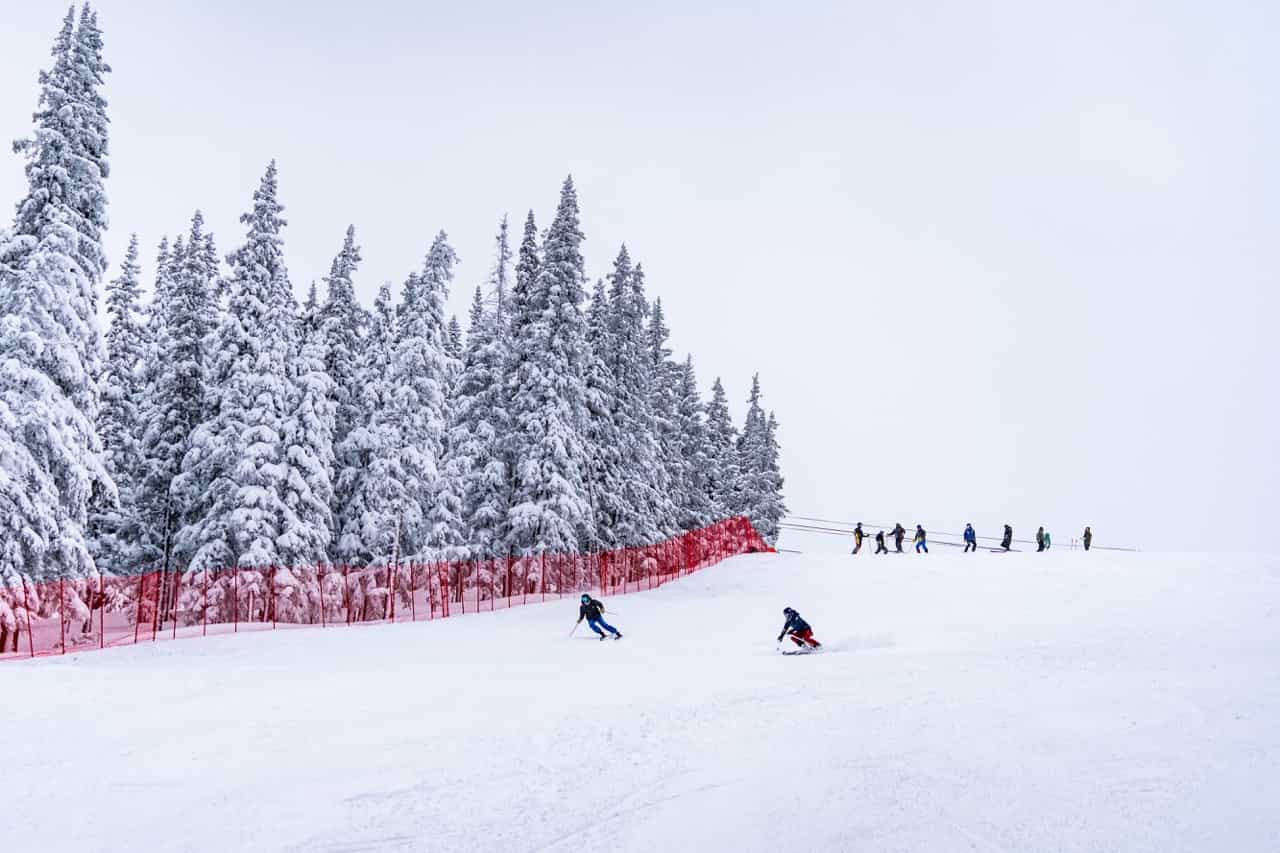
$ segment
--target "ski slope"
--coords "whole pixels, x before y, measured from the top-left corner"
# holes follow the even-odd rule
[[[2,850],[323,851],[708,851],[1276,851],[1280,837],[1280,559],[1250,556],[1089,553],[974,555],[936,552],[928,556],[746,555],[655,591],[607,600],[625,640],[598,642],[582,628],[570,639],[577,603],[567,601],[433,622],[335,630],[297,630],[165,643],[0,666]],[[784,604],[798,608],[827,648],[815,656],[780,656],[774,647]]]

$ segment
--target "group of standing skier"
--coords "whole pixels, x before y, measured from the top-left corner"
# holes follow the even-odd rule
[[[963,536],[965,553],[977,552],[977,536],[972,524],[966,524]],[[1035,539],[1038,553],[1051,548],[1051,535],[1042,525],[1037,531]],[[928,553],[926,530],[918,524],[913,542],[917,553]],[[896,523],[891,533],[894,539],[897,553],[902,553],[906,531],[901,524]],[[1011,551],[1013,542],[1013,528],[1006,523],[999,549],[992,550]],[[860,521],[853,530],[854,542],[853,555],[859,553],[866,535]],[[885,533],[882,528],[875,533],[876,549],[875,554],[890,553],[885,543]],[[1091,548],[1093,536],[1091,528],[1087,526],[1082,536],[1083,547],[1086,552]]]
[[[921,525],[917,525],[913,542],[917,553],[923,552],[928,553],[926,532]],[[893,536],[897,553],[903,553],[903,542],[907,531],[900,524],[896,524],[890,534]],[[856,526],[854,532],[855,545],[852,554],[859,554],[865,535],[860,521]],[[875,554],[889,553],[885,540],[885,533],[882,529],[875,534],[876,549]]]

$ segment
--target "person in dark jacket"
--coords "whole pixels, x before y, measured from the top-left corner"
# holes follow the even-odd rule
[[[1090,550],[1092,542],[1093,535],[1090,527],[1087,526],[1084,531],[1083,536],[1083,546],[1085,551]]]
[[[1013,536],[1013,528],[1007,524],[1004,527],[1004,532],[1001,544],[1002,549],[1007,552],[1011,549],[1011,547]]]
[[[584,593],[580,599],[580,613],[577,624],[586,619],[590,628],[599,635],[600,641],[606,639],[605,630],[611,632],[615,639],[621,639],[622,635],[618,630],[605,621],[602,614],[604,609],[604,604]]]
[[[917,554],[922,551],[927,554],[928,552],[926,537],[926,533],[922,526],[918,524],[913,541],[915,545],[915,549]]]
[[[894,537],[897,553],[903,553],[903,543],[906,531],[900,523],[896,523],[892,533]]]
[[[1041,552],[1045,550],[1045,533],[1042,525],[1037,531],[1035,539],[1037,546],[1037,552]]]
[[[885,543],[885,534],[883,530],[879,530],[876,534],[875,538],[876,544],[876,549],[875,554],[885,553],[889,553],[888,549]]]
[[[809,624],[793,609],[785,606],[783,613],[786,620],[777,640],[780,644],[785,636],[789,636],[797,647],[814,649],[821,648],[821,643],[814,638]]]
[[[971,551],[976,552],[976,533],[971,524],[967,524],[963,534],[965,545],[964,552],[967,553]]]
[[[855,527],[853,534],[855,541],[855,545],[852,552],[854,555],[858,554],[863,543],[864,535],[861,521]]]

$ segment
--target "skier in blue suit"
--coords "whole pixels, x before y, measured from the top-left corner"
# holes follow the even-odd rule
[[[976,552],[976,534],[974,529],[971,524],[967,524],[964,533],[964,539],[965,545],[964,552],[967,553],[971,551]]]
[[[606,637],[605,630],[611,632],[615,639],[621,639],[622,635],[617,629],[605,622],[602,613],[604,609],[603,603],[590,597],[589,595],[584,593],[580,599],[580,612],[578,625],[586,618],[590,628],[599,635],[599,639],[603,641]]]

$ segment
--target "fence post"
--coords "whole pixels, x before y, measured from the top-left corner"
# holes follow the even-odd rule
[[[409,569],[410,581],[409,585],[411,613],[411,622],[416,622],[416,590],[415,563],[411,560],[409,564]]]
[[[319,596],[322,628],[327,627],[325,607],[324,590],[324,583],[323,566],[318,563],[316,568]]]
[[[171,605],[173,609],[173,616],[174,624],[171,638],[176,640],[176,633],[179,609],[179,600],[178,595],[180,587],[179,580],[179,573],[175,570],[174,577],[174,582],[173,593],[171,597]]]
[[[160,593],[162,585],[160,578],[160,574],[156,572],[156,581],[155,610],[153,616],[153,634],[152,641],[154,642],[157,638],[157,633],[161,626],[160,609]]]
[[[389,580],[389,602],[388,609],[390,622],[394,623],[395,619],[395,607],[396,585],[398,562],[397,558],[388,568]]]
[[[207,567],[201,570],[203,575],[202,628],[202,636],[207,636],[207,619],[208,601],[207,597],[208,589],[208,570]]]
[[[144,589],[143,588],[143,580],[146,573],[139,573],[138,589],[136,597],[135,614],[135,644],[139,642],[140,624],[142,613]]]
[[[61,639],[61,654],[66,655],[65,624],[65,579],[59,578],[59,596],[60,600],[59,604]]]
[[[234,611],[234,624],[233,633],[238,633],[238,617],[239,613],[238,590],[238,581],[239,567],[236,566],[232,568],[233,574],[233,589]]]
[[[269,593],[270,599],[268,605],[271,611],[272,625],[274,631],[277,628],[276,621],[276,596],[274,586],[274,578],[276,571],[275,565],[269,567]]]
[[[105,606],[104,575],[100,570],[99,575],[99,599],[100,621],[100,649],[105,648],[105,621],[104,623]]]
[[[26,611],[28,632],[29,650],[30,656],[34,659],[34,649],[31,617],[31,613],[25,575],[22,578],[24,602],[24,610]]]

